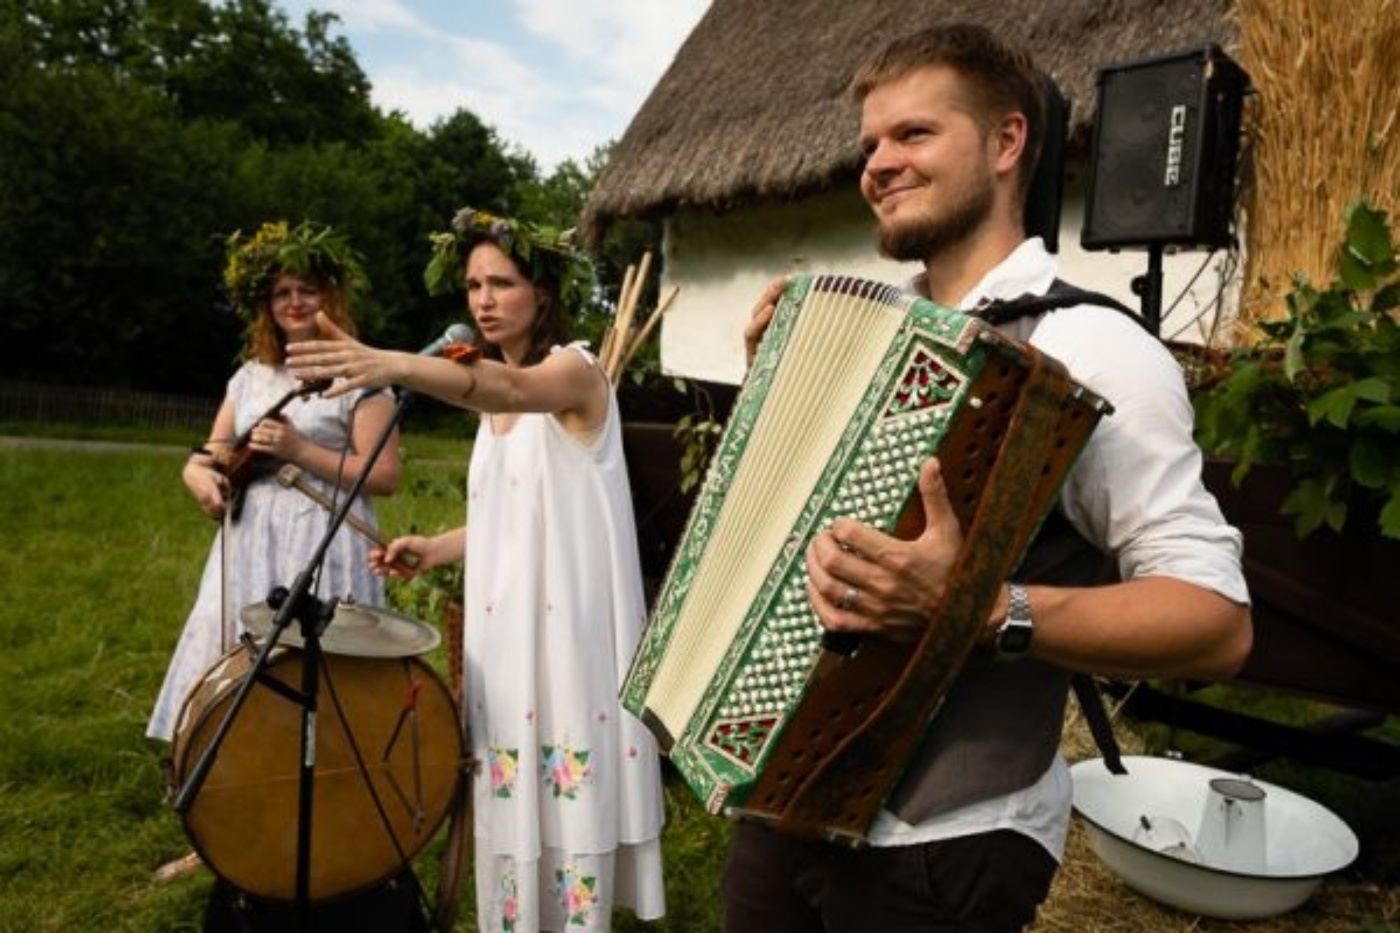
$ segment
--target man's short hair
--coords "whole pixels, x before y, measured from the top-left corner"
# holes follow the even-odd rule
[[[1033,178],[1045,135],[1045,81],[1028,52],[1002,41],[981,25],[956,23],[930,27],[895,40],[860,65],[851,81],[851,93],[859,104],[876,88],[924,67],[947,66],[966,78],[975,117],[987,127],[1006,113],[1019,112],[1025,116],[1028,128],[1026,150],[1021,162],[1018,183],[1023,202]]]

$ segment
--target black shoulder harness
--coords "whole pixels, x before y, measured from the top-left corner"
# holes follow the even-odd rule
[[[977,310],[977,315],[994,326],[1001,326],[1026,317],[1035,317],[1058,309],[1084,304],[1099,305],[1119,311],[1147,329],[1147,326],[1139,314],[1117,300],[1104,294],[1083,289],[1056,278],[1046,293],[1042,295],[1023,295],[1014,299],[994,301]]]

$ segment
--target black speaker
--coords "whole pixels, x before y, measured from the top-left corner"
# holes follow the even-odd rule
[[[1242,105],[1249,77],[1214,44],[1197,49],[1105,68],[1098,76],[1098,101],[1081,245],[1088,250],[1162,247],[1213,249],[1229,245]]]

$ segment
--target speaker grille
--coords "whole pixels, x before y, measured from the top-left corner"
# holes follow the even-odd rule
[[[1247,80],[1243,72],[1214,45],[1196,50],[1103,69],[1099,76],[1099,97],[1082,243],[1085,249],[1138,248],[1160,245],[1182,248],[1213,248],[1229,245],[1242,96]]]

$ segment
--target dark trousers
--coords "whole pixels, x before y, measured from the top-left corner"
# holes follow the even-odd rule
[[[1029,924],[1048,892],[1058,864],[1040,844],[1022,834],[1007,830],[920,845],[859,849],[789,838],[753,824],[739,824],[734,833],[724,875],[725,933],[904,933],[1014,933]]]

